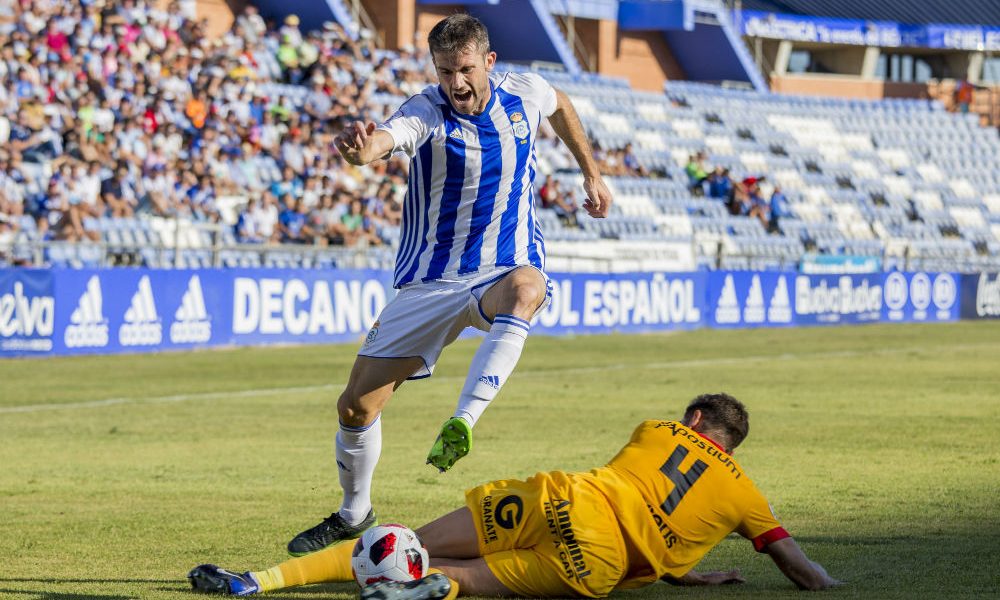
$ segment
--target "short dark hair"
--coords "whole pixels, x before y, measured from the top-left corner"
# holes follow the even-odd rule
[[[439,22],[433,27],[428,36],[428,42],[431,53],[451,53],[460,52],[471,46],[480,53],[485,54],[490,51],[490,45],[488,32],[484,24],[478,19],[468,14],[462,13],[457,13],[449,16]]]
[[[728,439],[730,452],[736,448],[746,437],[749,431],[749,415],[743,403],[727,393],[718,393],[714,394],[702,394],[692,400],[685,411],[684,418],[686,423],[693,415],[694,411],[700,410],[705,429],[717,431],[724,434]]]

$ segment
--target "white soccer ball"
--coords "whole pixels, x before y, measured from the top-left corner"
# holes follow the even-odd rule
[[[357,582],[362,587],[381,581],[407,582],[424,577],[429,566],[429,556],[421,541],[415,532],[405,526],[397,524],[388,524],[371,527],[356,542],[352,555],[352,571]]]

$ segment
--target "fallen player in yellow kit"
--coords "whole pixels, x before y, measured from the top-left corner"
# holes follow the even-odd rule
[[[733,531],[750,540],[757,551],[768,554],[784,574],[802,589],[817,590],[840,584],[807,556],[774,517],[765,498],[731,455],[749,432],[748,414],[741,402],[726,394],[705,394],[691,401],[681,421],[645,421],[636,428],[628,444],[605,466],[583,473],[547,472],[522,480],[497,480],[466,491],[466,505],[416,530],[431,556],[432,574],[410,583],[381,582],[362,589],[362,599],[431,600],[459,595],[541,597],[604,597],[614,590],[642,587],[660,579],[680,585],[707,585],[744,582],[738,571],[698,573],[692,570],[707,552]],[[350,543],[343,543],[262,571],[238,574],[212,565],[197,566],[188,576],[195,591],[244,596],[306,584],[352,581]]]

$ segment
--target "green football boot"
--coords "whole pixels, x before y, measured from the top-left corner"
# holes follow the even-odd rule
[[[445,422],[427,458],[427,463],[439,469],[442,473],[448,470],[461,458],[467,455],[471,448],[471,427],[465,419],[454,417]]]

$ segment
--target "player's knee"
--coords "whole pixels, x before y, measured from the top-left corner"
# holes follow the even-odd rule
[[[535,271],[530,271],[523,275],[515,274],[516,279],[512,282],[509,298],[509,309],[510,313],[527,320],[531,317],[542,303],[545,297],[546,289],[544,279]]]
[[[337,403],[339,421],[343,424],[352,427],[363,427],[373,422],[378,415],[379,411],[377,407],[369,406],[370,403],[365,402],[363,396],[355,393],[351,386],[344,390]]]

